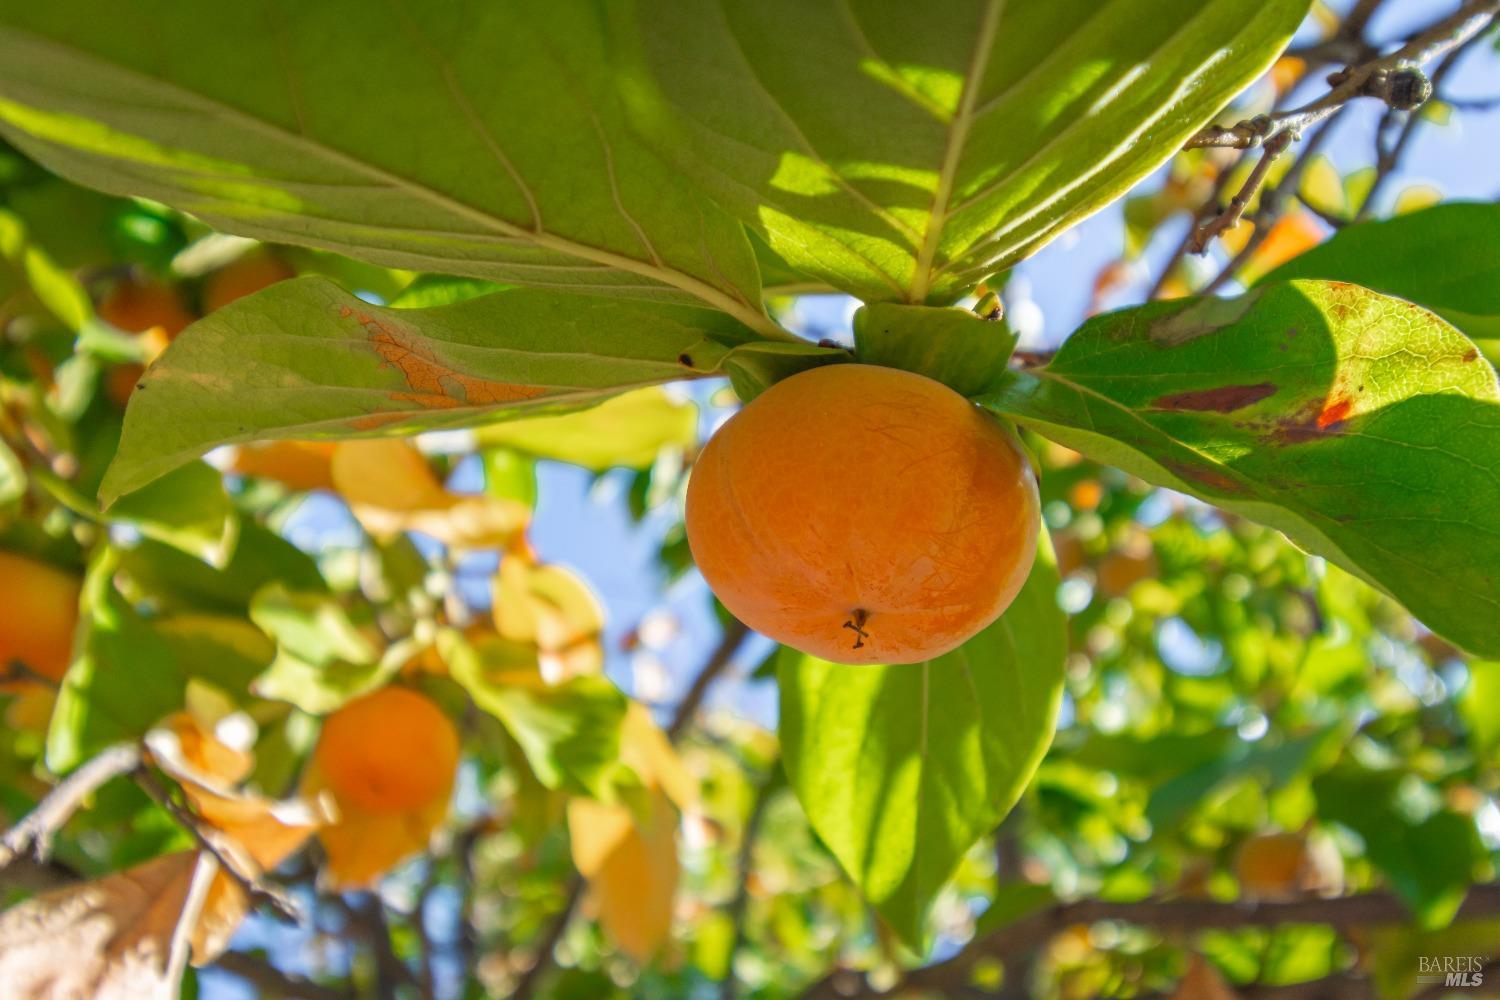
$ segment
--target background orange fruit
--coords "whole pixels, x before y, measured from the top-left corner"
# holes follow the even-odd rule
[[[0,552],[0,670],[16,660],[36,673],[53,681],[60,681],[66,672],[71,659],[74,632],[78,618],[78,606],[81,583],[78,578],[39,561],[12,553]],[[25,686],[24,681],[19,684],[5,684],[0,689],[11,690]]]
[[[459,737],[451,721],[430,699],[415,691],[398,687],[386,687],[348,702],[325,720],[314,758],[336,795],[370,812],[402,812],[416,809],[448,796],[459,760]]]
[[[951,650],[995,620],[1018,592],[1033,563],[1039,522],[1039,502],[1034,475],[1018,444],[1000,424],[951,389],[922,375],[874,366],[843,363],[802,372],[771,387],[727,422],[710,440],[695,465],[687,493],[686,529],[696,562],[720,601],[746,624],[778,641],[826,659],[850,663],[918,662]]]
[[[202,304],[205,312],[211,312],[279,281],[294,277],[295,273],[287,264],[268,253],[262,251],[248,254],[231,263],[208,277],[204,283]]]

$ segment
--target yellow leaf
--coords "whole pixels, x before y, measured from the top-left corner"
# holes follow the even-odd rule
[[[247,745],[232,746],[187,712],[178,712],[162,721],[147,738],[153,754],[174,777],[225,785],[236,784],[248,776],[254,765],[254,758]]]
[[[1430,207],[1442,201],[1443,195],[1442,191],[1430,185],[1409,185],[1398,195],[1391,214],[1399,216]]]
[[[367,531],[377,538],[389,538],[406,531],[418,531],[451,546],[463,548],[505,547],[515,540],[529,523],[530,510],[520,502],[482,495],[455,494],[447,490],[434,474],[426,458],[408,441],[397,439],[343,441],[337,447],[330,462],[333,483]]]
[[[1324,225],[1306,211],[1298,211],[1284,217],[1273,226],[1260,246],[1241,269],[1239,279],[1248,284],[1321,242],[1325,233]]]
[[[647,815],[638,818],[623,804],[608,804],[584,798],[574,798],[567,807],[574,863],[590,884],[589,906],[607,935],[628,955],[638,962],[648,961],[667,939],[670,929],[675,893],[680,873],[676,845],[677,813],[664,792],[654,788],[649,791]]]
[[[534,564],[518,552],[503,558],[495,582],[494,623],[502,639],[537,646],[543,676],[553,684],[575,676],[600,672],[604,666],[600,635],[604,622],[601,605],[585,583],[572,572],[560,566]]]
[[[331,461],[336,445],[332,442],[274,441],[239,446],[230,464],[230,470],[241,475],[276,480],[294,491],[331,490],[335,488],[331,470]]]
[[[1310,163],[1303,176],[1298,192],[1301,197],[1316,209],[1328,215],[1341,217],[1348,213],[1349,208],[1344,179],[1329,157],[1319,154]]]
[[[698,796],[698,782],[686,768],[665,734],[654,722],[648,709],[638,702],[631,702],[622,727],[621,742],[621,758],[648,786],[660,788],[680,810],[696,804]]]
[[[649,387],[614,396],[597,405],[573,413],[517,419],[489,425],[475,432],[482,445],[500,444],[536,457],[573,463],[598,471],[619,466],[641,469],[649,468],[664,447],[690,448],[697,440],[697,408],[692,403],[677,399],[660,387]]]
[[[212,868],[200,867],[200,854],[192,850],[156,858],[119,873],[40,895],[0,913],[0,983],[4,984],[4,996],[13,1000],[55,1000],[64,997],[132,997],[132,1000],[175,1000],[185,959],[185,936],[178,931],[196,919],[204,901],[204,892],[192,892],[196,878],[203,879],[212,873]],[[201,865],[213,865],[212,859],[204,857]]]

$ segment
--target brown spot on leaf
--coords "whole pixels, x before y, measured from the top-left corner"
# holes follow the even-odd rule
[[[1234,385],[1217,387],[1210,389],[1188,391],[1160,396],[1151,405],[1155,409],[1205,411],[1228,413],[1246,407],[1274,395],[1278,387],[1270,382],[1250,385]]]
[[[374,413],[365,415],[351,420],[350,424],[354,429],[363,431],[372,430],[403,421],[409,417],[409,413],[397,411],[399,412]]]
[[[420,335],[409,333],[369,315],[344,306],[339,309],[342,317],[354,316],[366,332],[370,343],[384,365],[400,371],[411,391],[390,393],[393,400],[412,403],[423,408],[444,409],[462,406],[497,405],[538,397],[546,392],[544,387],[493,381],[455,371],[442,361]]]
[[[1464,362],[1472,362],[1478,359],[1479,353],[1477,348],[1471,348],[1460,358]]]
[[[1336,400],[1330,399],[1325,405],[1316,418],[1317,427],[1321,430],[1326,430],[1343,422],[1349,415],[1353,407],[1353,401],[1347,398]]]

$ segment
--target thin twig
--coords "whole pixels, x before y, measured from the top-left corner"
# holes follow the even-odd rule
[[[1418,129],[1425,120],[1418,112],[1404,112],[1405,117],[1395,141],[1388,145],[1383,143],[1382,138],[1401,112],[1387,111],[1377,131],[1377,151],[1374,178],[1355,216],[1357,220],[1368,219],[1378,205],[1378,197],[1393,176]],[[1436,93],[1468,46],[1458,47],[1446,54],[1433,72],[1432,85]]]
[[[698,673],[689,689],[679,703],[666,730],[668,737],[675,740],[692,720],[711,686],[728,666],[733,656],[746,639],[749,633],[747,626],[737,620],[731,620],[725,627],[720,641]]]
[[[535,961],[520,977],[510,995],[510,1000],[530,1000],[534,995],[541,978],[553,965],[556,947],[564,935],[573,913],[581,901],[584,888],[584,879],[575,873],[569,884],[564,905],[547,929],[538,943]]]
[[[1221,234],[1237,227],[1247,207],[1263,184],[1272,164],[1290,145],[1298,134],[1291,131],[1283,131],[1265,142],[1261,156],[1244,183],[1226,208],[1193,230],[1188,243],[1189,253],[1202,254],[1212,240]]]
[[[266,906],[281,919],[294,923],[302,921],[299,908],[290,897],[279,889],[260,882],[253,863],[236,844],[220,836],[189,809],[176,801],[148,767],[139,764],[134,771],[136,783],[152,800],[168,812],[194,839],[202,849],[213,855],[222,869],[253,902]]]
[[[273,965],[267,960],[245,952],[225,952],[214,963],[213,968],[229,973],[257,988],[258,993],[294,1000],[353,1000],[353,990],[341,990],[322,985],[284,972]]]
[[[66,777],[25,817],[7,832],[0,841],[0,870],[29,852],[39,860],[45,860],[50,850],[51,840],[90,795],[113,778],[126,774],[137,767],[141,759],[139,746],[133,743],[113,746],[101,752]]]
[[[1374,97],[1393,105],[1403,103],[1399,71],[1431,60],[1462,44],[1482,31],[1500,10],[1500,0],[1471,0],[1453,14],[1432,24],[1391,53],[1333,75],[1328,93],[1298,108],[1244,120],[1231,127],[1212,125],[1201,130],[1185,144],[1185,148],[1224,147],[1242,149],[1255,148],[1286,132],[1300,133],[1359,97]]]

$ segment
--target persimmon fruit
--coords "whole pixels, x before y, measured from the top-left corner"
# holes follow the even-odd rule
[[[354,699],[326,718],[313,758],[337,797],[371,813],[410,812],[449,796],[459,759],[459,738],[453,723],[430,699],[411,689],[389,686]]]
[[[202,304],[204,312],[212,312],[238,299],[263,289],[274,283],[296,276],[291,267],[273,255],[263,252],[253,252],[242,257],[210,275],[204,282]]]
[[[45,563],[13,553],[0,552],[0,671],[14,662],[51,681],[61,681],[68,668],[71,658],[81,585],[79,578]],[[0,685],[0,690],[16,690],[26,685],[23,681],[19,684]]]
[[[1014,599],[1032,567],[1039,528],[1039,501],[1034,473],[1019,445],[999,422],[945,385],[915,373],[861,364],[841,364],[810,369],[777,383],[746,405],[712,437],[695,463],[686,498],[686,531],[697,565],[722,603],[745,624],[778,641],[824,659],[847,663],[918,663],[952,650],[993,622]]]
[[[154,279],[139,281],[122,281],[98,304],[97,313],[102,319],[121,330],[134,333],[144,333],[159,328],[169,341],[195,320],[174,287]]]
[[[1301,836],[1294,833],[1259,833],[1246,839],[1237,850],[1234,861],[1235,873],[1245,893],[1254,898],[1287,898],[1299,889],[1309,872],[1311,863],[1307,845]]]

